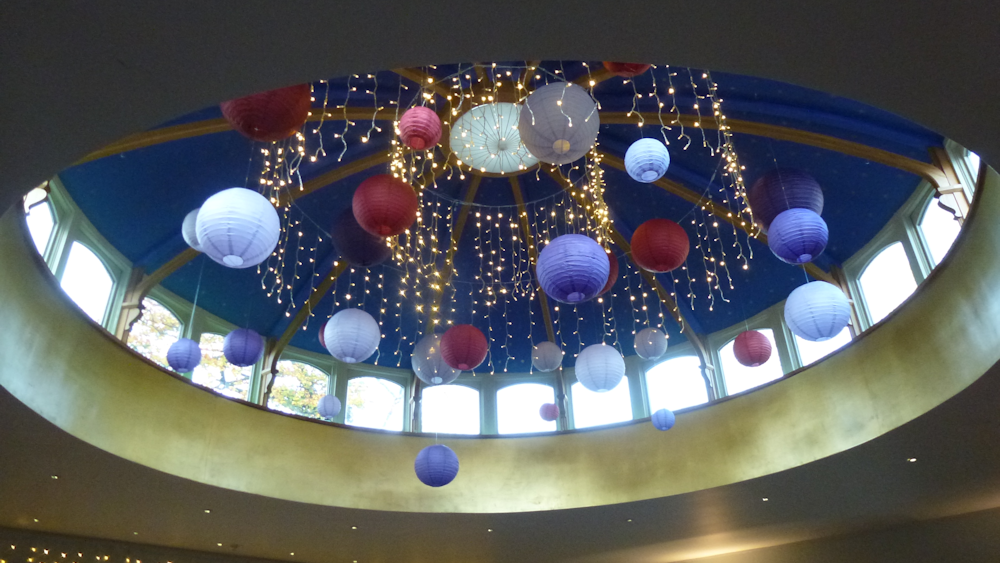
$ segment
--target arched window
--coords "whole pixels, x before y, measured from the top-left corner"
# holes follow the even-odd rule
[[[106,312],[114,285],[114,281],[107,268],[97,255],[84,245],[78,242],[72,242],[60,284],[62,288],[71,299],[92,319],[98,323],[102,323]]]
[[[657,364],[645,373],[649,401],[650,413],[665,408],[673,411],[708,402],[709,396],[701,370],[701,362],[697,356],[679,356]]]
[[[317,407],[319,400],[328,393],[328,375],[322,371],[310,365],[300,362],[282,360],[277,363],[278,372],[275,378],[267,404],[268,408],[276,411],[310,417],[319,418]]]
[[[846,327],[835,336],[829,340],[818,342],[809,341],[796,336],[795,339],[803,367],[811,364],[840,349],[851,341],[850,329]]]
[[[427,387],[421,391],[421,431],[426,432],[434,432],[460,434],[480,434],[480,395],[479,391],[466,386],[453,384]]]
[[[191,381],[214,390],[223,395],[241,399],[247,399],[253,370],[253,365],[241,368],[228,363],[223,353],[224,336],[219,334],[203,333],[200,338],[199,344],[202,351],[202,362],[194,369]]]
[[[628,378],[626,375],[615,388],[603,393],[598,393],[587,389],[579,382],[573,384],[570,391],[571,395],[574,427],[579,429],[631,420],[633,416]]]
[[[859,277],[859,284],[872,324],[877,323],[898,307],[917,287],[903,246],[899,241],[883,248],[865,268]]]
[[[497,403],[497,415],[498,433],[505,434],[527,433],[553,431],[557,430],[557,425],[555,421],[544,421],[538,412],[542,404],[555,402],[555,394],[552,386],[534,383],[523,383],[502,388],[496,393]]]
[[[941,262],[953,244],[960,231],[960,225],[952,213],[940,207],[937,198],[931,198],[925,208],[918,225],[920,233],[932,257],[935,266]]]
[[[735,339],[730,341],[719,350],[722,370],[728,394],[732,395],[783,377],[783,372],[772,330],[768,329],[754,329],[767,337],[771,345],[772,352],[767,362],[757,367],[748,367],[738,363],[733,350]]]
[[[164,367],[168,367],[166,356],[169,347],[180,338],[181,328],[181,321],[161,304],[150,298],[144,298],[142,303],[143,311],[142,316],[133,325],[127,339],[128,346],[140,354]]]
[[[44,256],[46,250],[55,226],[55,218],[51,206],[48,201],[44,200],[32,205],[26,212],[26,221],[29,233],[39,254]]]
[[[345,422],[350,425],[378,429],[401,431],[404,426],[404,390],[402,386],[386,379],[365,376],[351,379],[348,384]]]

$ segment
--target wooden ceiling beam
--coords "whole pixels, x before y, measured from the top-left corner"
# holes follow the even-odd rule
[[[537,264],[538,249],[529,225],[523,194],[517,177],[511,176],[509,180],[514,198],[517,205],[520,225],[527,243],[530,263],[533,266]],[[547,296],[542,288],[538,285],[537,290],[546,330],[547,337],[550,342],[556,343],[556,337]]]

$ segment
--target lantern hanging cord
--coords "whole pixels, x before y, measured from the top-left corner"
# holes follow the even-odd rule
[[[202,260],[199,272],[198,281],[196,285],[196,289],[195,296],[193,301],[191,314],[189,323],[188,328],[193,327],[193,323],[197,306],[198,299],[200,292],[200,288],[202,280],[204,269],[205,264],[205,260]]]

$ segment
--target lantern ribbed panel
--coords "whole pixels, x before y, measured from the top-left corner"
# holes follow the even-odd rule
[[[186,215],[182,223],[182,236],[186,244],[192,248],[200,252],[202,251],[197,235],[197,219],[200,208],[193,210]]]
[[[322,418],[331,419],[338,415],[342,407],[341,401],[336,396],[329,394],[320,399],[317,405],[317,409],[318,413]]]
[[[666,352],[668,345],[667,337],[665,333],[653,327],[647,327],[636,334],[634,341],[634,347],[637,354],[642,358],[648,360],[654,360],[660,357]]]
[[[733,352],[738,362],[743,365],[749,367],[756,367],[762,365],[767,362],[770,357],[772,350],[771,344],[765,335],[757,331],[750,330],[740,333],[734,340]]]
[[[675,425],[676,419],[674,413],[668,409],[663,408],[653,413],[651,417],[651,422],[656,429],[662,431],[670,430]]]
[[[445,332],[441,338],[441,354],[446,363],[453,368],[461,370],[473,370],[481,364],[486,358],[488,351],[487,339],[479,329],[471,325],[463,324],[453,326]]]
[[[796,208],[783,211],[771,222],[768,233],[768,244],[773,253],[782,261],[792,264],[802,264],[810,262],[823,252],[828,241],[828,228],[824,220],[812,210]]]
[[[223,345],[223,353],[229,363],[239,367],[245,367],[253,365],[262,357],[264,349],[264,340],[256,331],[244,328],[232,330],[225,338]]]
[[[429,108],[421,106],[417,106],[407,110],[400,119],[399,126],[399,132],[400,140],[407,146],[416,150],[423,150],[433,148],[440,140],[442,132],[441,121],[435,112]]]
[[[332,242],[340,256],[354,266],[369,268],[390,259],[392,252],[383,238],[373,235],[360,226],[354,216],[353,209],[349,208],[340,215],[331,232]]]
[[[379,345],[381,337],[380,327],[375,319],[365,311],[351,308],[342,310],[333,315],[326,325],[324,331],[324,338],[327,349],[332,356],[345,363],[355,363],[362,362],[373,354]]]
[[[813,177],[803,171],[792,169],[778,169],[770,172],[759,178],[747,192],[754,219],[767,232],[773,220],[783,211],[790,209],[810,209],[818,215],[822,214],[824,199],[821,187]]]
[[[648,271],[658,273],[668,272],[682,265],[686,259],[689,251],[690,244],[686,231],[676,223],[667,219],[650,219],[639,226],[635,231],[631,240],[632,257],[636,264]]]
[[[322,323],[319,329],[318,334],[318,339],[321,345],[324,349],[326,348],[325,331],[326,327],[330,320],[328,319]]]
[[[308,119],[311,103],[311,88],[307,83],[264,92],[224,102],[220,105],[224,118],[239,132],[252,140],[264,142],[280,141],[296,133]]]
[[[229,188],[208,198],[198,212],[196,223],[197,238],[203,252],[216,262],[231,268],[247,268],[255,266],[268,258],[274,250],[279,239],[281,228],[279,217],[273,205],[257,192],[242,188]]]
[[[636,141],[627,149],[624,161],[627,172],[634,180],[645,183],[651,183],[661,178],[666,172],[670,163],[670,157],[667,148],[661,141],[650,138],[644,138]]]
[[[200,347],[198,343],[190,339],[185,338],[181,338],[171,345],[168,350],[166,356],[167,362],[174,371],[181,373],[189,372],[199,365],[201,360],[202,355]]]
[[[823,281],[813,281],[794,289],[785,302],[784,317],[789,329],[796,335],[810,341],[824,341],[836,336],[850,321],[850,305],[848,299],[840,289],[834,285]]]
[[[560,412],[559,408],[556,404],[552,403],[546,403],[540,406],[539,413],[540,417],[544,420],[549,422],[557,420],[559,416]]]
[[[531,154],[522,142],[518,127],[522,106],[514,103],[498,102],[475,106],[461,115],[452,126],[449,148],[462,163],[476,170],[492,173],[515,173],[533,166],[538,163],[538,159]]]
[[[459,470],[459,461],[456,454],[445,445],[437,444],[426,447],[419,452],[415,460],[414,469],[419,480],[426,485],[433,487],[440,487],[448,484],[454,480]]]
[[[595,297],[607,283],[610,271],[610,264],[606,251],[596,242],[585,235],[570,234],[556,237],[538,254],[536,272],[540,285],[548,296],[558,301],[566,303],[579,303]]]
[[[631,78],[645,73],[651,66],[650,64],[634,63],[620,62],[604,61],[603,64],[606,70],[622,78]]]
[[[570,83],[557,82],[538,88],[526,99],[520,115],[518,127],[522,142],[533,156],[544,162],[560,165],[570,163],[584,156],[595,144],[600,124],[600,120],[596,105],[590,95],[580,86]]]
[[[563,359],[564,353],[557,344],[548,341],[540,343],[532,349],[532,364],[535,369],[544,372],[550,372],[558,369],[561,365]]]
[[[623,357],[614,347],[603,344],[596,344],[584,348],[578,355],[575,366],[575,374],[578,381],[587,389],[597,392],[606,392],[616,387],[625,374],[625,365]]]
[[[352,207],[355,218],[362,228],[375,236],[384,237],[394,236],[402,233],[414,223],[419,203],[416,194],[411,186],[389,174],[372,176],[360,184],[353,197]]]
[[[609,273],[607,282],[598,294],[601,295],[605,293],[611,289],[617,281],[619,274],[619,265],[618,258],[612,253],[607,253],[609,264]]]
[[[439,385],[451,383],[461,374],[461,370],[453,368],[446,363],[442,357],[440,344],[441,336],[436,334],[430,334],[421,339],[414,347],[411,357],[411,367],[418,378],[428,385]]]

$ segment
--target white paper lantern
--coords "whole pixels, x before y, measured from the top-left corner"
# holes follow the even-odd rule
[[[785,303],[784,316],[789,329],[796,335],[807,340],[819,342],[832,338],[841,332],[850,321],[850,304],[842,290],[835,285],[822,281],[814,281],[800,286],[791,292]]]
[[[332,419],[338,415],[342,407],[341,401],[334,395],[330,394],[323,397],[319,400],[317,407],[318,414],[323,418]]]
[[[514,173],[534,166],[538,161],[522,143],[518,129],[519,116],[523,106],[511,103],[495,103],[476,106],[463,114],[454,124],[451,129],[450,148],[461,162],[475,170],[491,173]]]
[[[563,359],[564,353],[557,344],[546,341],[539,344],[533,348],[532,357],[532,364],[535,369],[544,372],[551,372],[560,367]]]
[[[380,327],[375,319],[364,310],[351,308],[338,311],[326,324],[324,330],[324,339],[325,345],[330,354],[339,360],[346,363],[355,363],[362,362],[373,354],[379,345],[381,337]]]
[[[430,334],[421,339],[415,346],[411,356],[411,366],[414,372],[421,381],[430,385],[440,385],[452,382],[461,374],[461,370],[450,367],[444,360],[440,352],[440,345],[441,335],[435,334]]]
[[[202,251],[197,235],[196,223],[200,208],[193,210],[187,214],[182,223],[182,236],[186,243],[192,248],[200,252]]]
[[[645,183],[651,183],[661,178],[668,169],[670,162],[669,152],[663,142],[650,138],[644,138],[635,142],[627,149],[624,161],[626,170],[631,177],[637,181]]]
[[[274,207],[267,199],[254,191],[242,188],[230,188],[211,196],[201,207],[196,220],[197,239],[203,250],[212,260],[231,268],[248,268],[263,262],[273,251],[280,236],[280,220]]]
[[[595,144],[600,124],[600,120],[596,104],[588,92],[581,87],[572,83],[556,82],[537,89],[526,99],[520,115],[518,127],[522,141],[533,156],[544,162],[560,165],[570,163],[584,156]]]
[[[660,357],[666,352],[668,344],[667,335],[663,332],[653,327],[649,327],[642,330],[635,336],[634,343],[634,347],[637,355],[646,360],[654,360]]]
[[[576,361],[575,374],[578,381],[587,389],[597,392],[605,392],[609,391],[617,386],[625,374],[625,365],[623,357],[614,347],[603,344],[596,344],[584,348],[579,354]]]

